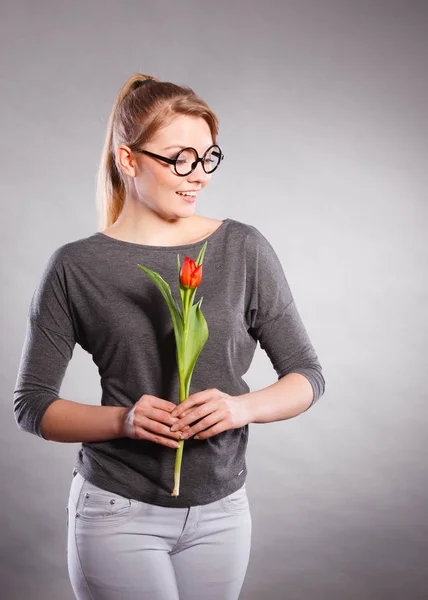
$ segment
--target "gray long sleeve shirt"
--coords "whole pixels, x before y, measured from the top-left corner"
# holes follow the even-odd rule
[[[41,420],[49,405],[60,397],[60,388],[76,342],[90,354],[99,370],[102,392],[102,406],[130,407],[146,393],[179,404],[179,383],[176,362],[174,329],[167,304],[157,287],[137,263],[159,273],[168,282],[179,305],[177,253],[182,263],[186,255],[195,260],[206,239],[207,245],[203,263],[203,276],[193,302],[203,296],[202,311],[208,324],[209,336],[195,365],[190,386],[190,394],[215,387],[235,397],[250,391],[243,377],[250,366],[258,341],[269,357],[279,379],[292,371],[300,373],[310,381],[314,394],[312,405],[324,394],[325,384],[320,363],[300,317],[279,259],[269,241],[253,226],[228,218],[209,236],[200,242],[178,246],[150,246],[118,240],[99,232],[61,246],[52,254],[30,303],[26,335],[14,393],[14,410],[18,427],[41,437]],[[185,507],[213,502],[235,491],[243,485],[247,474],[245,455],[249,435],[248,426],[226,431],[205,440],[186,439],[181,470],[180,496],[171,497],[176,450],[149,441],[124,438],[82,443],[74,465],[84,477],[97,486],[136,500],[164,506]]]

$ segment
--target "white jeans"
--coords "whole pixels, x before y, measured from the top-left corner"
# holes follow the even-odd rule
[[[209,504],[185,508],[164,507],[126,498],[93,485],[74,471],[67,508],[68,537],[67,558],[70,580],[77,600],[237,600],[241,591],[249,560],[251,540],[252,522],[245,484],[239,490],[220,500]]]

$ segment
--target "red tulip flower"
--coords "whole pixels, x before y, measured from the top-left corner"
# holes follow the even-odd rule
[[[195,261],[189,257],[185,257],[183,264],[180,271],[180,280],[182,285],[186,288],[196,288],[200,284],[202,277],[202,270],[203,266],[202,264],[197,267]]]

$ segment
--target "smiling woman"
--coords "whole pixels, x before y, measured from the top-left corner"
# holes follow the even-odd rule
[[[20,428],[46,439],[67,443],[80,442],[68,500],[68,536],[67,559],[71,583],[78,599],[121,600],[140,597],[155,600],[238,600],[249,561],[252,521],[246,489],[246,453],[249,423],[292,418],[314,404],[325,391],[320,363],[301,320],[278,256],[266,238],[254,226],[228,218],[217,220],[194,214],[196,201],[220,165],[224,154],[217,143],[218,123],[215,114],[190,88],[136,74],[122,85],[110,116],[99,173],[98,204],[103,231],[62,245],[52,255],[31,300],[25,341],[15,388],[15,416]],[[180,390],[173,325],[162,292],[150,277],[141,277],[140,263],[169,283],[176,279],[179,254],[193,267],[183,280],[183,286],[199,284],[209,334],[193,371],[188,396],[179,406]],[[98,369],[102,393],[100,407],[60,398],[61,384],[76,343],[89,353]],[[243,378],[252,362],[257,343],[266,351],[281,381],[252,393]],[[170,496],[174,477],[174,450],[187,435],[179,495]],[[203,279],[197,280],[192,261],[197,261],[203,243],[205,247]],[[188,340],[189,329],[184,325],[183,339]]]

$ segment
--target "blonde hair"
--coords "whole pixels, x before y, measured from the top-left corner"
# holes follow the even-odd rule
[[[110,115],[97,178],[97,205],[100,229],[108,227],[116,221],[120,214],[124,203],[126,188],[125,176],[116,161],[116,150],[121,144],[125,144],[132,150],[139,148],[153,137],[158,130],[166,125],[178,114],[204,118],[210,128],[214,144],[216,143],[218,132],[218,119],[208,105],[189,87],[161,81],[157,78],[141,73],[136,73],[127,79],[120,89],[115,101]],[[152,79],[152,82],[141,85],[146,79]]]

